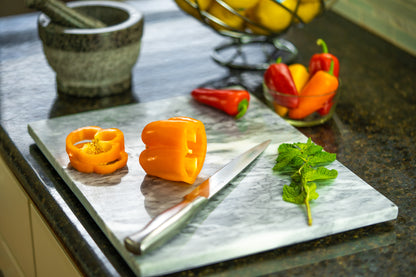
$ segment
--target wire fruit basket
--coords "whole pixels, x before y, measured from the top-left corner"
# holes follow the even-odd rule
[[[264,70],[279,57],[282,57],[282,62],[289,63],[298,55],[298,49],[290,42],[280,37],[294,25],[305,25],[323,13],[327,4],[328,0],[174,0],[181,10],[192,16],[221,35],[231,39],[214,48],[212,58],[218,63],[229,68],[253,70]]]

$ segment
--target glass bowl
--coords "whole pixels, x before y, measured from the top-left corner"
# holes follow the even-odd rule
[[[340,95],[340,91],[339,87],[336,91],[319,95],[308,96],[296,95],[291,95],[277,92],[269,88],[263,83],[263,90],[264,96],[269,107],[290,124],[297,127],[308,127],[322,124],[330,119],[334,114]],[[298,106],[295,108],[288,108],[288,106],[292,106],[294,105]]]

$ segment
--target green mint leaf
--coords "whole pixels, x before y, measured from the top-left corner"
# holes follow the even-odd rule
[[[305,189],[306,192],[309,193],[309,199],[316,200],[319,196],[319,195],[316,191],[317,186],[315,182],[311,182],[306,184]]]
[[[283,199],[284,201],[293,203],[298,204],[303,204],[305,200],[305,194],[299,185],[295,184],[292,181],[291,185],[284,185],[283,190]]]
[[[281,144],[278,148],[278,156],[276,159],[276,163],[273,168],[275,170],[284,171],[290,174],[292,181],[289,185],[284,185],[283,190],[283,200],[289,202],[297,204],[305,204],[306,206],[308,220],[308,224],[312,226],[312,217],[309,202],[316,199],[320,196],[316,191],[317,187],[317,183],[312,181],[320,181],[337,178],[338,172],[334,169],[331,170],[321,166],[330,163],[336,160],[336,154],[325,152],[322,147],[312,142],[311,138],[308,138],[306,143]]]
[[[307,142],[305,143],[297,142],[299,143],[294,143],[293,145],[298,148],[303,152],[312,144],[312,142],[311,138],[308,138]]]
[[[309,143],[307,143],[305,148],[304,150],[305,154],[309,156],[312,155],[313,155],[322,151],[324,149],[321,146],[314,144],[311,142]]]
[[[276,160],[276,163],[273,169],[276,170],[278,170],[287,166],[299,153],[300,152],[296,149],[292,148],[287,148],[289,149],[285,149],[283,152],[279,152],[279,154]]]
[[[323,152],[319,152],[309,158],[309,162],[311,166],[315,166],[319,165],[326,164],[330,163],[336,160],[336,154],[334,153]]]
[[[304,177],[307,181],[308,182],[318,180],[320,180],[335,179],[337,176],[338,172],[334,169],[330,170],[326,168],[322,167],[320,167],[315,169],[311,168],[307,171],[304,171]]]
[[[280,144],[278,148],[278,153],[281,154],[286,153],[284,152],[290,151],[294,149],[297,149],[294,145],[286,143],[282,143],[284,144]]]

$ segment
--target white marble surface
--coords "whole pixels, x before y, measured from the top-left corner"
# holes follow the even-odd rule
[[[339,174],[336,180],[318,188],[319,198],[311,203],[312,213],[314,221],[313,226],[308,226],[304,207],[282,201],[282,186],[289,183],[289,179],[272,171],[279,144],[289,142],[305,142],[307,138],[280,118],[253,96],[247,114],[240,120],[236,120],[212,108],[198,104],[189,95],[153,102],[135,104],[35,122],[28,124],[29,132],[43,153],[88,211],[119,252],[138,275],[158,275],[183,270],[310,240],[353,229],[395,219],[398,212],[397,206],[340,163],[336,161],[327,167],[338,170]],[[139,164],[138,157],[144,146],[140,139],[141,130],[149,122],[168,118],[173,116],[189,116],[200,120],[205,124],[208,142],[208,151],[204,166],[195,184],[195,186],[243,151],[266,139],[271,139],[272,143],[261,156],[208,203],[206,207],[172,240],[160,248],[143,256],[135,256],[124,248],[123,240],[128,235],[140,229],[155,215],[180,200],[193,186],[171,182],[147,176]],[[115,127],[124,131],[126,148],[129,158],[127,166],[111,175],[106,176],[79,173],[71,168],[65,149],[65,136],[78,127],[96,125],[105,128]]]

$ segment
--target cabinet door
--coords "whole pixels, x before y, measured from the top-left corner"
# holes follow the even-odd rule
[[[61,245],[47,224],[39,213],[36,207],[31,204],[32,228],[33,235],[36,270],[36,276],[47,276],[72,277],[81,276],[81,275],[77,268],[73,263],[71,259]]]
[[[29,201],[19,182],[0,156],[0,225],[1,255],[4,255],[4,259],[0,259],[0,268],[5,274],[10,271],[17,272],[21,272],[27,277],[35,276],[35,272],[33,254],[29,208]],[[6,256],[9,261],[6,264]]]

